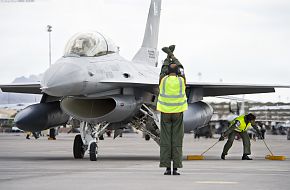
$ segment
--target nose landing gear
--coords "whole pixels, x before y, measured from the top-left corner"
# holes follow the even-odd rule
[[[109,123],[105,122],[97,124],[97,125],[85,122],[81,122],[80,127],[80,132],[81,134],[76,135],[74,141],[73,150],[73,154],[75,159],[80,159],[84,158],[85,152],[88,150],[90,160],[93,161],[97,161],[98,153],[98,143],[99,137],[103,135],[109,125]]]

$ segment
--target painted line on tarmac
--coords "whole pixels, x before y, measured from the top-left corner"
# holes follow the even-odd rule
[[[195,183],[202,184],[237,184],[240,182],[228,181],[195,181]]]

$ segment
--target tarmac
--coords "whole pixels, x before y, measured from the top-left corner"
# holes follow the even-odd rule
[[[98,161],[94,162],[89,160],[88,154],[86,154],[84,159],[78,160],[74,159],[72,153],[72,149],[74,134],[61,134],[57,136],[57,141],[49,140],[45,137],[41,137],[37,140],[32,137],[29,141],[25,139],[25,134],[7,134],[2,133],[0,136],[0,189],[3,190],[7,189],[12,190],[17,189],[26,190],[42,189],[40,190],[53,189],[83,189],[87,190],[94,189],[144,190],[151,189],[167,190],[186,189],[211,190],[213,189],[232,190],[246,189],[265,190],[290,190],[290,141],[286,140],[286,136],[278,136],[266,135],[266,141],[275,155],[283,155],[288,158],[284,161],[277,161],[265,160],[265,155],[270,154],[261,140],[251,141],[252,145],[252,161],[241,160],[242,148],[242,141],[235,141],[233,146],[225,160],[220,160],[220,155],[225,141],[219,143],[205,154],[206,160],[192,161],[184,160],[180,176],[163,176],[164,168],[159,168],[159,147],[153,140],[145,141],[141,134],[129,133],[124,133],[122,138],[111,139],[107,137],[99,143],[99,154]],[[184,158],[189,154],[196,155],[201,153],[217,141],[217,139],[194,139],[192,134],[186,134],[184,140]]]

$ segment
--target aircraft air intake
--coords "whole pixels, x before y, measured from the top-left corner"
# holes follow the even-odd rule
[[[119,122],[124,120],[132,116],[137,111],[140,106],[137,103],[134,96],[109,96],[111,97],[96,99],[84,99],[69,97],[62,99],[61,103],[61,107],[63,111],[77,119],[88,122],[93,123],[106,121],[109,122]]]

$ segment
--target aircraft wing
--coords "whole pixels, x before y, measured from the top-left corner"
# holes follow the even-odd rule
[[[290,88],[290,86],[284,85],[269,85],[247,84],[243,84],[221,83],[210,83],[192,82],[188,82],[186,86],[187,86],[187,88],[195,89],[199,89],[204,97],[215,96],[234,95],[243,94],[264,93],[275,92],[275,88]],[[101,83],[107,83],[118,84],[118,86],[132,87],[149,88],[158,88],[158,82],[150,80],[151,79],[145,80],[136,81],[116,80],[109,79],[101,81]]]
[[[24,93],[33,94],[42,94],[40,87],[40,82],[35,82],[37,83],[15,83],[4,85],[0,85],[1,90],[4,92]]]
[[[186,85],[190,88],[199,88],[203,89],[203,95],[204,97],[211,96],[219,96],[230,95],[247,94],[260,93],[264,93],[275,92],[275,88],[290,88],[290,86],[282,85],[269,85],[249,84],[243,84],[223,83],[194,83],[190,82]]]
[[[187,83],[187,88],[202,89],[203,97],[213,96],[234,95],[243,94],[264,93],[275,92],[275,88],[290,88],[290,86],[282,85],[267,85],[247,84],[243,84],[221,83],[208,83],[192,82]],[[14,84],[0,85],[1,90],[4,92],[26,93],[33,94],[42,94],[40,87],[40,83],[16,83]],[[109,83],[114,84],[119,86],[130,87],[136,87],[150,89],[154,89],[158,88],[158,81],[149,80],[138,80],[134,81],[124,80],[116,80],[109,79],[100,81],[102,83]]]

